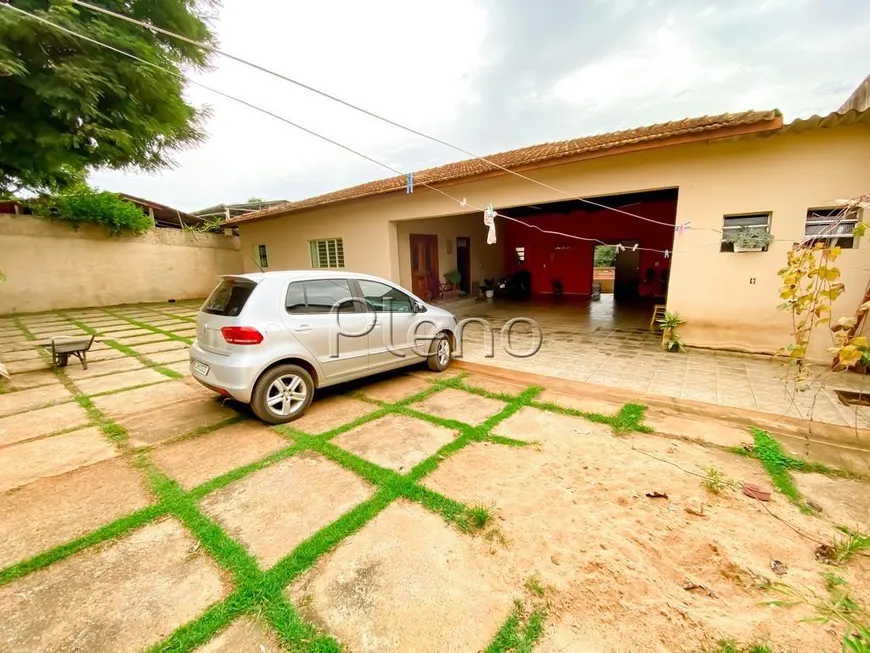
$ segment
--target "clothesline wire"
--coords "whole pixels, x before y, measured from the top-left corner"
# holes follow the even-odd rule
[[[225,51],[213,45],[199,41],[123,14],[79,0],[70,0],[74,4],[183,41],[255,69],[285,81],[356,111],[412,134],[449,148],[487,164],[501,171],[542,187],[571,199],[593,206],[611,211],[644,221],[673,229],[675,224],[664,221],[656,220],[585,198],[579,197],[569,192],[511,169],[492,160],[444,140],[403,124],[293,78]],[[719,229],[687,227],[699,231],[708,230],[721,233]]]
[[[70,35],[135,60],[145,65],[172,75],[227,99],[234,101],[288,124],[310,135],[329,143],[399,175],[408,174],[357,150],[264,108],[238,97],[193,80],[186,79],[183,74],[160,65],[71,29],[64,27],[35,14],[11,5],[0,3],[0,7],[14,11]],[[604,241],[596,239],[546,230],[495,211],[494,215],[538,230],[568,238],[607,245]],[[464,199],[460,199],[441,189],[424,182],[417,183],[444,196],[462,206],[483,212],[485,209],[469,203]],[[638,251],[647,251],[669,255],[669,250],[637,247]]]

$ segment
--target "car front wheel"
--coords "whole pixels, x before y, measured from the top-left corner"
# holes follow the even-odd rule
[[[434,338],[431,343],[429,355],[427,361],[429,369],[439,372],[443,371],[449,366],[452,354],[452,350],[449,338],[445,334],[441,334]]]
[[[251,402],[252,411],[263,421],[272,424],[280,424],[289,422],[301,416],[313,399],[314,385],[312,377],[304,368],[291,364],[283,364],[267,370],[259,379],[254,389]]]

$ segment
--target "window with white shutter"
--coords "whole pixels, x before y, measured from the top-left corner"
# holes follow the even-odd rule
[[[335,238],[310,241],[311,262],[312,268],[342,268],[345,266],[344,259],[343,242],[341,238]]]

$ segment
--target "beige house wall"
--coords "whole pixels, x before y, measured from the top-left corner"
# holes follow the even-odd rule
[[[439,275],[443,275],[457,268],[456,237],[470,237],[470,266],[472,282],[480,282],[487,278],[502,276],[505,265],[505,251],[503,243],[499,242],[492,245],[486,243],[487,229],[482,220],[468,215],[459,215],[450,217],[398,222],[399,283],[406,288],[411,288],[410,234],[422,234],[437,235],[438,241]]]
[[[857,125],[675,146],[542,168],[526,174],[578,197],[585,197],[678,186],[677,223],[692,221],[692,229],[679,237],[674,246],[668,307],[689,321],[680,331],[689,345],[771,353],[789,342],[790,320],[777,310],[779,279],[775,272],[783,266],[790,243],[803,237],[806,209],[831,206],[834,200],[870,192],[870,128]],[[410,262],[406,229],[401,221],[456,215],[459,203],[419,186],[412,195],[394,194],[239,225],[244,252],[260,242],[268,245],[270,266],[275,269],[309,267],[308,239],[343,237],[347,269],[384,276],[407,285]],[[443,187],[446,192],[479,208],[492,201],[497,209],[564,200],[564,195],[512,176],[502,175],[483,180]],[[767,252],[755,254],[719,253],[722,216],[733,213],[772,211],[772,231],[778,240]],[[845,252],[840,260],[847,291],[834,308],[835,313],[853,314],[870,276],[870,243],[867,239],[857,249]],[[826,343],[819,341],[812,348],[813,357],[826,360]],[[482,213],[468,209],[470,224],[482,223]],[[245,260],[246,270],[254,270],[253,261]]]
[[[217,234],[199,234],[171,229],[155,229],[141,236],[108,236],[102,228],[86,225],[75,231],[67,224],[22,215],[0,214],[0,269],[8,278],[0,287],[0,314],[134,303],[205,297],[215,286],[219,275],[237,273],[243,268],[237,239]]]

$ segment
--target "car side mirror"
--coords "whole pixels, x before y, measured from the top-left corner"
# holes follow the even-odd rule
[[[421,313],[426,311],[426,309],[423,303],[417,300],[414,304],[414,313]]]

